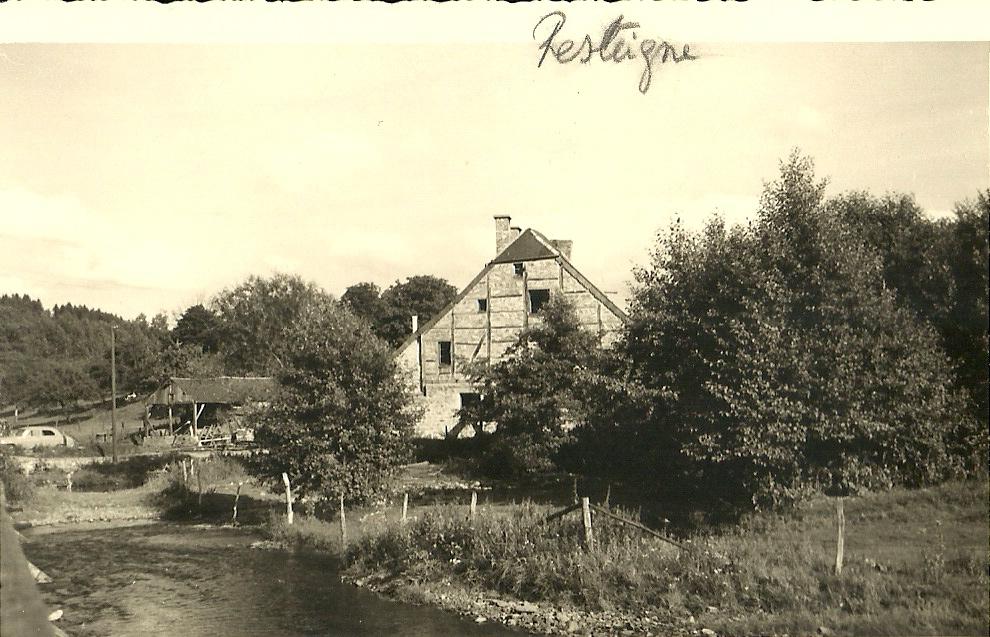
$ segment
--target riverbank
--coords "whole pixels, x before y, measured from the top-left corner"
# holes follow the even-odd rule
[[[14,514],[19,521],[36,525],[127,524],[137,520],[167,519],[229,526],[238,485],[238,522],[265,538],[251,546],[333,557],[347,582],[398,601],[442,608],[481,624],[502,624],[538,634],[683,635],[915,635],[930,634],[987,635],[990,517],[987,482],[952,483],[926,490],[902,490],[845,499],[845,565],[841,576],[834,573],[836,535],[835,500],[819,497],[786,516],[755,514],[731,529],[704,531],[683,539],[683,550],[631,528],[619,527],[596,515],[594,549],[584,548],[580,513],[546,523],[551,506],[511,503],[485,494],[472,519],[469,512],[470,491],[480,486],[434,475],[435,465],[410,466],[412,496],[403,522],[402,494],[392,497],[387,505],[346,511],[346,544],[338,517],[323,520],[296,513],[294,524],[286,524],[283,500],[252,482],[234,460],[217,458],[198,463],[195,478],[175,463],[149,470],[140,487],[99,492],[68,492],[54,485],[42,485]],[[454,493],[457,505],[439,504],[430,482]],[[107,483],[120,484],[116,473]]]
[[[160,519],[161,511],[153,502],[154,496],[160,492],[162,484],[150,484],[138,488],[109,492],[70,492],[51,486],[38,487],[31,499],[15,507],[12,512],[18,527],[70,526],[85,523],[119,523]]]
[[[842,575],[835,575],[836,528],[834,499],[818,498],[788,516],[755,515],[729,531],[692,536],[686,550],[676,550],[654,539],[603,524],[596,526],[595,549],[586,551],[580,544],[581,524],[576,519],[541,523],[544,509],[520,507],[511,512],[483,511],[472,521],[461,511],[426,512],[405,525],[390,524],[380,533],[363,537],[344,552],[348,577],[357,583],[402,600],[436,605],[469,615],[553,634],[902,635],[944,634],[985,636],[989,628],[988,483],[967,482],[914,491],[901,490],[845,499],[845,554]]]

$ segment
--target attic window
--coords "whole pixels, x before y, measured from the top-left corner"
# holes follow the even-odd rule
[[[488,303],[487,299],[477,299],[477,306],[478,312],[486,312],[488,308]]]
[[[451,341],[438,341],[438,362],[441,367],[449,367],[452,363],[452,345]]]
[[[519,277],[523,276],[525,269],[524,263],[518,262],[513,264],[514,272],[515,276]]]
[[[530,314],[537,314],[542,308],[550,299],[550,289],[531,289],[529,292],[529,310]]]

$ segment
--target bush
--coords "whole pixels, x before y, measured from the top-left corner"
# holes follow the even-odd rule
[[[746,226],[728,229],[717,219],[697,235],[676,227],[659,241],[651,266],[638,272],[625,351],[631,362],[630,374],[658,397],[642,410],[644,421],[625,422],[617,433],[618,447],[644,460],[631,466],[640,480],[650,479],[659,466],[670,469],[669,481],[705,502],[720,499],[737,509],[788,504],[812,492],[853,493],[865,489],[928,485],[966,473],[970,454],[981,437],[967,416],[963,397],[953,389],[951,367],[932,328],[899,304],[884,283],[880,260],[823,200],[824,182],[816,182],[810,160],[795,155],[782,166],[780,178],[767,186],[757,218]]]
[[[743,523],[722,534],[695,534],[684,551],[596,516],[594,551],[581,549],[581,518],[575,515],[550,523],[543,522],[547,509],[523,506],[507,511],[484,511],[471,522],[461,509],[438,508],[424,513],[404,527],[394,524],[381,534],[363,539],[348,551],[348,570],[354,575],[379,575],[383,581],[442,583],[444,591],[462,589],[558,606],[665,616],[670,622],[684,623],[689,615],[699,618],[699,625],[730,634],[811,634],[821,624],[846,634],[936,633],[975,634],[986,631],[988,565],[985,548],[986,483],[953,483],[928,491],[903,491],[847,501],[847,534],[857,542],[847,544],[846,564],[841,576],[834,575],[833,501],[822,497],[788,515],[749,514]],[[946,522],[926,529],[937,518]]]
[[[588,377],[594,374],[603,355],[597,335],[582,327],[574,307],[561,296],[555,296],[540,310],[542,320],[523,332],[501,360],[492,365],[477,365],[471,372],[482,399],[464,406],[459,415],[464,423],[497,423],[497,428],[489,444],[484,445],[480,467],[488,476],[496,478],[521,478],[560,470],[561,454],[573,440],[572,427],[586,419],[589,406],[587,393]]]
[[[10,450],[0,447],[0,478],[3,484],[6,499],[12,503],[22,503],[30,500],[34,492],[34,486],[29,477],[23,470]]]
[[[87,464],[73,472],[73,488],[80,491],[113,491],[141,487],[153,472],[160,471],[184,456],[176,453],[162,455],[151,455],[133,456],[121,459],[116,463],[105,462]]]
[[[365,503],[385,492],[400,465],[408,460],[416,415],[409,390],[399,378],[391,350],[371,333],[366,324],[333,299],[323,299],[308,306],[293,326],[279,380],[279,391],[271,406],[253,415],[258,444],[268,451],[251,466],[276,489],[281,489],[281,473],[288,473],[294,492],[301,498],[335,501],[342,494],[348,502]]]

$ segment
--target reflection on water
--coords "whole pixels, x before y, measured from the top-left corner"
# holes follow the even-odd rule
[[[137,527],[41,534],[30,537],[24,547],[27,557],[55,579],[53,583],[41,587],[48,605],[66,612],[58,625],[72,636],[138,636],[155,635],[212,636],[393,635],[519,635],[500,626],[477,624],[437,610],[394,603],[352,586],[341,584],[333,562],[323,557],[247,548],[256,537],[240,530],[195,528],[182,525],[152,525]]]

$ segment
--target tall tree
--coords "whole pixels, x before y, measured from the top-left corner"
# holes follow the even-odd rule
[[[381,296],[382,315],[376,326],[376,333],[394,347],[398,345],[411,334],[411,316],[417,315],[421,324],[429,320],[450,303],[457,296],[457,289],[442,278],[429,275],[419,275],[408,278],[404,283],[397,282],[384,291]]]
[[[219,335],[219,321],[216,314],[201,304],[197,304],[187,308],[177,321],[176,325],[171,334],[172,338],[179,343],[198,345],[204,352],[209,353],[216,351],[218,347]]]
[[[376,326],[382,318],[382,312],[381,291],[376,284],[369,282],[362,282],[348,287],[341,297],[341,301],[346,305],[358,316],[368,321],[370,325]]]
[[[884,284],[882,262],[823,200],[824,182],[816,181],[811,161],[796,154],[782,164],[780,177],[766,187],[756,220],[728,231],[720,220],[713,221],[698,235],[676,227],[659,241],[650,266],[638,272],[626,349],[637,381],[657,392],[668,390],[671,400],[652,412],[653,445],[673,450],[682,485],[701,497],[715,493],[735,506],[786,502],[817,485],[844,491],[895,484],[927,484],[963,469],[964,450],[974,432],[951,385],[950,368],[933,331],[898,303]],[[664,453],[649,449],[636,449],[636,453]]]
[[[459,417],[470,423],[495,422],[497,426],[485,455],[484,470],[496,477],[517,477],[559,469],[560,451],[573,440],[572,430],[587,420],[588,377],[600,367],[601,350],[595,333],[582,329],[573,307],[561,296],[554,296],[540,311],[540,320],[522,334],[499,361],[491,366],[477,365],[472,371],[481,401],[464,406]]]
[[[954,360],[960,382],[970,395],[979,419],[986,425],[990,416],[990,386],[987,381],[990,370],[990,341],[988,337],[988,304],[990,300],[990,257],[990,189],[979,193],[975,201],[964,201],[955,207],[956,220],[953,226],[951,267],[955,284],[955,297],[944,334],[947,351]]]
[[[987,300],[990,293],[987,282],[988,224],[987,209],[990,205],[990,192],[978,193],[976,200],[957,204],[955,220],[934,220],[925,215],[910,196],[894,195],[878,198],[866,193],[854,193],[837,197],[828,204],[882,260],[884,282],[896,293],[898,302],[932,325],[940,335],[943,347],[952,359],[957,385],[970,396],[974,414],[985,423],[988,417],[987,400]]]
[[[218,319],[219,349],[228,373],[270,375],[278,372],[285,367],[287,354],[292,346],[293,325],[313,306],[319,306],[333,298],[315,284],[294,275],[277,274],[269,278],[253,276],[243,283],[218,294],[211,304]]]
[[[333,299],[318,296],[303,306],[287,329],[285,345],[280,351],[279,392],[271,406],[256,413],[257,439],[268,451],[256,469],[276,487],[282,472],[287,472],[297,493],[318,501],[343,496],[348,502],[366,502],[386,489],[399,464],[406,459],[416,415],[408,389],[400,380],[391,350],[372,334],[366,323]]]

